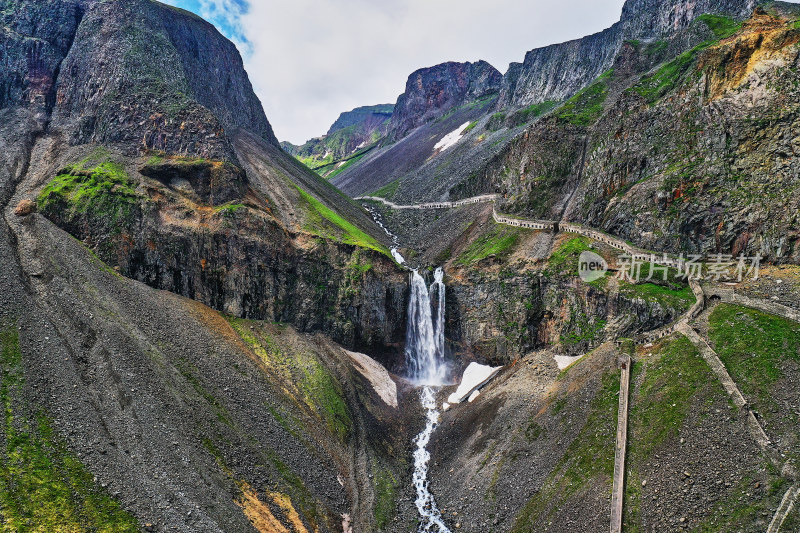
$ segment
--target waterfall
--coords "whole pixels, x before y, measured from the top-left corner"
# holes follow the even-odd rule
[[[405,355],[410,379],[423,387],[420,398],[422,406],[426,413],[426,426],[415,439],[414,464],[413,481],[417,495],[415,503],[421,518],[418,533],[451,533],[445,524],[433,496],[429,491],[428,468],[430,457],[427,446],[439,420],[440,414],[436,407],[434,388],[446,384],[447,374],[447,366],[444,360],[445,290],[443,269],[439,268],[434,272],[434,281],[428,289],[423,277],[416,271],[411,272],[411,295],[408,308],[408,323]],[[436,308],[434,313],[431,295],[436,292]]]
[[[436,317],[436,337],[437,361],[444,361],[444,338],[445,316],[445,286],[443,282],[444,273],[442,268],[437,268],[434,275],[435,282],[433,286],[437,288],[438,296],[438,305]]]
[[[429,290],[423,277],[416,270],[411,272],[411,294],[408,309],[408,321],[405,352],[409,378],[419,385],[432,386],[440,386],[444,384],[447,376],[447,367],[444,361],[444,320],[445,288],[443,282],[443,271],[437,268],[434,282]],[[430,293],[435,288],[438,293],[438,302],[435,327]]]

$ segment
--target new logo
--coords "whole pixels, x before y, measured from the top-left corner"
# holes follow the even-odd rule
[[[584,251],[579,258],[579,276],[583,281],[588,283],[603,278],[608,270],[608,263],[599,255],[590,251]]]

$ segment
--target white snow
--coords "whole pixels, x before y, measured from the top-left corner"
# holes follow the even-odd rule
[[[444,402],[442,406],[442,411],[446,411],[451,407],[449,403],[445,402]]]
[[[353,533],[353,530],[351,524],[351,516],[346,513],[341,515],[342,517],[342,524],[343,532],[346,533]]]
[[[434,147],[434,151],[444,151],[454,146],[457,142],[461,140],[462,136],[462,132],[470,125],[469,121],[458,128],[441,139]]]
[[[468,403],[472,403],[475,399],[477,399],[480,394],[480,390],[476,390],[472,392],[468,399]]]
[[[567,368],[574,363],[582,358],[584,356],[578,356],[574,357],[555,355],[554,358],[558,366],[559,370],[563,370]]]
[[[396,384],[392,379],[387,370],[380,364],[365,354],[358,353],[345,350],[353,362],[355,367],[371,384],[376,392],[387,405],[396,408],[398,407],[397,390]]]
[[[466,369],[462,377],[461,383],[455,393],[451,394],[447,401],[450,404],[458,404],[462,402],[493,378],[503,367],[492,367],[472,362]]]

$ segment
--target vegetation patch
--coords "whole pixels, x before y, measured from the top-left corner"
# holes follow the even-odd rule
[[[359,154],[339,162],[331,171],[325,171],[321,169],[317,169],[317,172],[328,180],[332,179],[349,168],[357,163],[366,156],[369,150],[365,150]]]
[[[772,386],[785,375],[782,369],[787,361],[800,362],[800,325],[789,320],[757,310],[729,304],[719,304],[709,316],[709,338],[720,358],[734,379],[746,395],[759,402],[762,409],[772,404]]]
[[[227,218],[233,218],[238,211],[246,207],[244,204],[238,203],[228,203],[222,205],[215,208],[215,212]]]
[[[678,86],[695,64],[699,52],[736,33],[742,27],[740,23],[729,17],[705,14],[696,19],[696,23],[702,23],[708,26],[717,39],[706,41],[683,53],[666,63],[653,73],[646,76],[636,85],[632,89],[649,103],[653,104]],[[666,43],[659,49],[654,49],[654,53],[659,53],[666,47]]]
[[[613,74],[612,68],[601,75],[597,80],[565,102],[563,106],[558,110],[557,115],[558,119],[578,126],[591,126],[599,119],[603,111],[603,106],[608,95],[608,87],[607,82]]]
[[[704,23],[712,32],[718,40],[725,39],[732,36],[741,29],[742,23],[735,20],[733,18],[721,15],[707,14],[703,14],[695,18],[696,22]]]
[[[301,350],[287,352],[259,323],[228,317],[228,321],[241,338],[249,345],[269,370],[282,380],[286,389],[292,392],[293,399],[324,423],[329,432],[343,443],[349,438],[353,425],[352,418],[343,397],[341,386],[330,373],[312,353]]]
[[[139,528],[134,517],[122,509],[119,504],[95,483],[93,476],[70,452],[56,434],[49,419],[43,414],[32,416],[18,411],[23,381],[22,361],[17,330],[10,329],[0,331],[0,364],[2,368],[2,380],[0,384],[0,398],[3,408],[3,459],[0,463],[0,532],[42,532],[65,533],[77,531],[91,531],[107,533],[138,532]]]
[[[578,275],[578,266],[580,254],[593,248],[590,247],[591,242],[588,238],[581,236],[571,238],[565,241],[553,252],[548,260],[548,265],[544,273],[549,276],[561,276],[574,277]]]
[[[545,481],[541,489],[523,508],[517,517],[511,533],[533,533],[539,531],[538,524],[548,523],[568,499],[580,493],[582,489],[592,482],[600,482],[607,485],[610,492],[614,466],[616,431],[620,374],[616,371],[605,373],[599,390],[592,401],[587,421],[577,437],[570,444],[562,458]]]
[[[106,161],[87,169],[85,161],[62,169],[52,181],[45,186],[37,199],[37,205],[40,211],[47,216],[69,221],[79,217],[88,217],[88,223],[108,228],[114,233],[119,233],[123,227],[132,221],[133,215],[141,197],[135,190],[135,186],[122,166],[110,161]]]
[[[306,211],[310,219],[307,229],[313,233],[326,238],[331,238],[340,242],[374,250],[391,257],[389,251],[372,237],[339,215],[320,201],[300,187],[296,187],[301,197],[301,201],[306,204]]]
[[[722,531],[747,531],[749,527],[760,522],[765,523],[771,518],[789,484],[787,480],[779,477],[771,472],[771,479],[766,485],[764,494],[754,497],[742,498],[742,494],[752,494],[755,479],[748,475],[738,483],[728,497],[718,503],[712,516],[692,531],[699,533],[714,533]],[[779,530],[785,532],[799,531],[785,522]],[[765,470],[770,469],[765,464]]]
[[[683,335],[670,337],[653,352],[651,360],[645,363],[639,362],[634,365],[634,378],[642,377],[642,381],[632,405],[631,414],[631,455],[638,463],[651,455],[666,439],[675,437],[692,409],[694,401],[701,389],[715,382],[710,370],[694,345]]]
[[[649,103],[653,104],[669,92],[676,88],[680,81],[695,63],[697,52],[702,49],[700,46],[683,53],[674,59],[665,64],[652,74],[646,76],[636,85],[632,89]]]
[[[400,183],[400,179],[398,178],[385,186],[372,193],[373,196],[381,197],[387,199],[391,200],[396,193],[399,187]]]
[[[460,254],[457,260],[457,264],[462,265],[468,265],[476,263],[490,256],[504,257],[510,254],[519,242],[520,238],[530,231],[525,229],[509,227],[504,225],[495,224],[493,228],[485,234],[471,242],[469,246]]]
[[[680,288],[647,282],[633,284],[625,281],[620,281],[620,294],[625,296],[630,299],[641,299],[650,303],[659,303],[661,307],[674,309],[682,311],[686,311],[696,302],[696,298],[693,292],[689,286],[685,286]]]
[[[555,101],[544,101],[544,102],[533,104],[516,112],[512,115],[510,120],[513,126],[525,124],[547,113],[556,107],[559,102]]]
[[[374,509],[374,515],[377,527],[382,530],[386,528],[394,517],[396,512],[396,493],[398,484],[390,470],[380,469],[374,475],[375,500]]]
[[[604,329],[608,321],[601,319],[590,320],[588,316],[582,313],[575,313],[573,309],[573,315],[570,321],[565,328],[569,333],[562,335],[559,341],[566,346],[593,345],[600,341],[604,338]]]
[[[496,131],[504,127],[506,121],[507,115],[502,112],[496,112],[490,116],[490,118],[486,125],[486,129],[490,131]]]
[[[672,336],[664,341],[633,367],[632,382],[639,384],[632,393],[628,452],[630,473],[625,504],[625,522],[632,533],[646,530],[641,523],[642,506],[648,504],[642,500],[642,480],[640,468],[655,461],[665,443],[678,438],[679,432],[693,412],[704,418],[711,410],[716,401],[727,400],[727,395],[692,343],[683,336]],[[722,502],[714,516],[693,531],[703,532],[722,531],[744,531],[744,525],[757,522],[757,514],[771,507],[772,503],[766,503],[779,489],[767,486],[768,498],[741,498],[741,494],[752,490],[753,481],[744,480],[740,488],[732,488],[728,500]]]

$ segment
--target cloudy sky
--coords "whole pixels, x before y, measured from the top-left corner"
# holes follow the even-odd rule
[[[406,79],[414,70],[447,61],[475,61],[484,58],[504,74],[511,61],[522,61],[525,52],[533,48],[580,37],[604,29],[618,20],[624,0],[357,0],[166,0],[171,4],[194,11],[212,22],[239,47],[252,82],[279,139],[299,143],[324,133],[341,112],[363,105],[394,103],[404,88]]]

